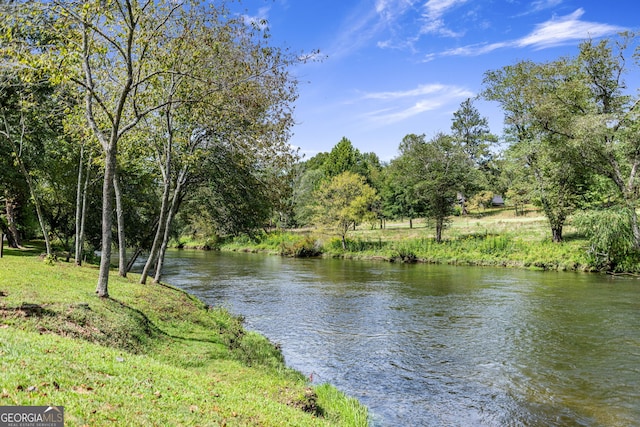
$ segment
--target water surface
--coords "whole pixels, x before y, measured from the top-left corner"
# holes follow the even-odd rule
[[[313,382],[329,382],[368,406],[374,426],[640,426],[640,280],[574,273],[536,272],[507,269],[478,268],[317,259],[291,259],[265,255],[188,251],[170,251],[163,279],[188,291],[210,304],[224,306],[246,318],[246,327],[261,333],[281,346],[288,365],[313,378]]]

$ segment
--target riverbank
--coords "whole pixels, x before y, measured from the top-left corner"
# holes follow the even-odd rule
[[[0,259],[0,366],[3,379],[0,392],[0,405],[60,405],[65,407],[65,426],[157,425],[300,426],[367,425],[367,411],[354,399],[349,398],[327,385],[312,387],[303,375],[286,367],[281,352],[263,337],[243,329],[241,320],[223,309],[209,306],[178,289],[162,284],[138,285],[134,275],[126,279],[112,275],[109,299],[96,298],[94,291],[98,269],[90,266],[78,268],[69,263],[47,264],[32,251],[5,250],[4,257]]]
[[[318,230],[296,230],[265,233],[251,238],[243,236],[227,241],[202,243],[185,241],[180,242],[182,247],[206,247],[229,251],[265,252],[287,256],[317,256],[356,259],[371,259],[395,262],[418,262],[440,264],[476,266],[495,266],[558,271],[593,271],[587,253],[588,241],[569,226],[565,228],[565,240],[561,243],[552,243],[547,221],[539,212],[532,211],[526,216],[515,216],[511,209],[492,209],[480,214],[454,217],[446,232],[444,241],[438,245],[433,238],[433,228],[422,220],[390,222],[383,228],[361,225],[347,235],[347,250],[342,248],[341,240],[330,232]]]

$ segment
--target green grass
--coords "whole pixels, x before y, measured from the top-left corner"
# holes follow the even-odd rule
[[[286,232],[280,231],[262,235],[255,238],[242,237],[223,243],[220,249],[234,251],[258,251],[296,256],[303,252],[298,249],[313,246],[322,256],[367,259],[378,259],[398,262],[421,262],[463,265],[515,267],[546,270],[567,270],[588,271],[592,270],[586,250],[589,245],[585,237],[579,236],[569,224],[565,227],[565,241],[561,243],[551,243],[548,224],[543,215],[531,209],[526,216],[515,216],[513,209],[497,208],[453,218],[444,234],[444,243],[435,243],[432,226],[423,220],[414,220],[411,229],[408,221],[388,222],[384,229],[367,225],[358,226],[356,230],[350,231],[347,237],[347,249],[343,250],[340,239],[330,232],[318,230],[299,232],[295,230]],[[281,248],[293,248],[288,251]]]
[[[135,278],[125,279],[112,275],[110,283],[110,299],[100,299],[93,294],[98,272],[93,266],[79,268],[67,263],[48,265],[38,258],[23,251],[7,250],[0,263],[0,405],[64,405],[67,426],[102,425],[135,426],[153,425],[200,426],[290,426],[367,425],[367,409],[329,386],[311,387],[306,378],[285,366],[280,352],[261,335],[243,330],[241,320],[222,309],[210,307],[180,290],[164,285],[138,285]]]

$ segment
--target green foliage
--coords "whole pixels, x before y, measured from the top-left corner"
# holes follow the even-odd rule
[[[626,209],[618,207],[608,209],[579,212],[573,219],[573,224],[579,232],[585,235],[589,241],[587,252],[590,265],[599,270],[616,271],[637,271],[640,267],[640,254],[634,247],[634,238],[632,224],[632,212]]]
[[[367,184],[362,176],[349,172],[345,172],[333,178],[331,182],[316,191],[316,212],[314,218],[317,223],[337,230],[342,238],[344,250],[346,235],[351,228],[373,216],[372,206],[378,198],[376,191]]]
[[[345,172],[350,172],[357,173],[356,170],[357,158],[359,153],[353,146],[350,140],[344,137],[343,137],[339,143],[334,147],[324,161],[323,168],[327,177],[330,179],[335,177]]]
[[[431,141],[426,141],[424,136],[407,135],[400,146],[401,156],[394,162],[397,169],[396,175],[400,181],[402,198],[413,200],[406,205],[419,209],[421,214],[435,221],[436,239],[439,243],[442,239],[442,234],[448,217],[454,213],[454,207],[459,194],[470,182],[473,169],[469,158],[457,141],[448,135],[438,134]]]
[[[469,208],[476,210],[484,210],[491,207],[494,195],[493,191],[484,190],[479,192],[469,199]]]

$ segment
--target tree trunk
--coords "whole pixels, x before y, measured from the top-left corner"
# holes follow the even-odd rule
[[[437,218],[436,221],[436,242],[441,244],[442,240],[442,233],[444,225],[444,219],[442,218]]]
[[[85,229],[86,218],[87,204],[87,195],[91,166],[92,156],[90,153],[88,160],[87,165],[82,192],[82,196],[80,218],[80,224],[79,233],[77,236],[76,261],[75,259],[76,265],[80,266],[82,263],[84,241]]]
[[[35,184],[33,181],[32,177],[29,173],[23,159],[20,155],[21,150],[17,148],[22,146],[22,138],[17,144],[11,137],[7,137],[12,147],[15,159],[24,178],[28,186],[31,198],[32,198],[36,211],[37,216],[45,242],[47,256],[53,255],[47,228],[45,223],[44,218],[39,200],[35,190]],[[7,129],[7,135],[10,134],[8,125],[5,118],[5,126]]]
[[[562,242],[563,238],[562,237],[563,226],[561,224],[560,226],[556,226],[551,228],[552,236],[552,240],[555,244],[556,243]]]
[[[632,230],[634,238],[634,249],[639,250],[640,250],[640,228],[638,222],[638,218],[636,210],[634,206],[631,206],[630,211],[631,209],[631,220]]]
[[[409,224],[411,230],[413,227],[413,225],[412,218],[409,218]]]
[[[7,228],[6,232],[8,244],[10,248],[21,248],[21,238],[17,228],[17,225],[15,211],[16,205],[15,205],[13,197],[9,195],[8,190],[5,194],[6,220],[7,218]]]
[[[126,269],[127,273],[130,272],[139,256],[142,252],[143,250],[139,245],[135,250],[131,258],[127,263]]]
[[[114,175],[113,184],[116,208],[117,228],[119,255],[118,270],[120,277],[127,277],[126,258],[126,248],[124,216],[122,202],[122,195],[117,170],[117,166]]]
[[[164,262],[164,259],[168,245],[171,224],[174,214],[173,201],[166,218],[166,223],[163,228],[164,228],[163,239],[159,250],[158,257],[156,264],[156,268],[153,283],[160,283],[161,274]],[[175,200],[177,195],[177,189],[173,199]]]
[[[342,247],[343,250],[346,251],[346,239],[344,233],[341,237]]]
[[[160,238],[164,235],[165,217],[168,210],[170,186],[169,179],[165,178],[160,212],[155,234],[149,254],[141,275],[139,283],[144,285],[152,268],[156,262],[161,244]],[[167,170],[165,175],[166,177],[169,171]]]
[[[80,148],[80,157],[78,165],[78,173],[76,195],[76,205],[75,228],[75,264],[79,266],[81,263],[81,241],[80,232],[81,224],[80,226],[82,211],[82,190],[83,172],[84,144],[82,144]]]
[[[189,166],[184,166],[178,175],[176,186],[167,214],[164,227],[164,231],[162,243],[159,251],[154,278],[154,283],[159,283],[160,280],[166,252],[170,235],[172,221],[178,209],[182,199],[182,193],[185,182],[186,183]]]
[[[105,162],[103,184],[102,228],[101,258],[100,262],[99,277],[96,289],[97,296],[106,298],[109,296],[108,291],[108,286],[112,239],[113,211],[113,182],[116,164],[116,154],[114,144],[110,144],[105,150]]]

